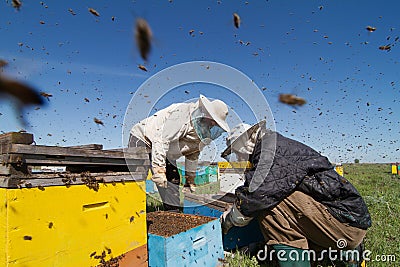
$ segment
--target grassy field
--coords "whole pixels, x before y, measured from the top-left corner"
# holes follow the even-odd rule
[[[344,176],[357,188],[367,204],[372,218],[372,227],[368,230],[365,242],[366,249],[370,250],[371,254],[370,258],[375,261],[369,263],[368,266],[400,266],[400,236],[399,232],[400,226],[400,176],[392,176],[390,164],[349,164],[344,166]],[[394,259],[391,255],[395,255],[396,258],[394,262],[387,261],[387,262],[377,261],[381,259]]]
[[[365,240],[365,249],[371,251],[369,257],[371,261],[366,263],[368,267],[392,266],[400,266],[400,219],[400,176],[392,176],[390,164],[344,164],[344,175],[358,190],[363,197],[368,207],[373,221],[373,225],[368,231]],[[232,258],[227,256],[225,266],[238,266],[236,267],[250,266],[254,267],[261,266],[276,266],[275,264],[267,263],[259,263],[256,259],[241,253],[235,253]],[[340,263],[332,263],[319,263],[315,266],[322,267],[341,266]],[[159,203],[149,200],[148,204],[150,210],[159,209]]]

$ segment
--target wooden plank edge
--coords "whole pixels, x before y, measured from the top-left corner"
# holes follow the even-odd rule
[[[118,183],[133,182],[138,182],[146,180],[147,173],[136,173],[134,174],[130,174],[115,176],[117,175],[106,176],[108,175],[101,175],[97,176],[93,175],[85,177],[81,177],[69,176],[53,178],[19,177],[0,177],[0,188],[18,189],[25,188],[37,188],[42,189],[49,186],[69,186],[86,184],[90,187],[91,184],[94,189],[97,185],[104,184],[108,184],[113,185]]]
[[[148,159],[148,153],[145,148],[130,148],[126,150],[122,151],[104,150],[89,150],[73,148],[68,147],[48,146],[35,145],[15,144],[11,144],[10,146],[3,148],[2,154],[8,153],[9,154],[32,154],[36,155],[59,156],[70,156],[93,157],[111,158],[144,159]]]

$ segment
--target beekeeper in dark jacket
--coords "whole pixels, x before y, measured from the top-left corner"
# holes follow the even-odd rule
[[[239,160],[249,160],[252,164],[252,168],[245,173],[245,184],[235,189],[236,200],[232,208],[224,213],[221,218],[223,232],[227,233],[232,226],[245,226],[254,218],[258,219],[261,230],[268,244],[275,248],[283,248],[287,251],[295,250],[299,253],[308,249],[353,249],[361,243],[366,233],[367,228],[371,227],[371,218],[366,205],[356,188],[347,180],[338,174],[328,159],[313,149],[297,141],[287,138],[276,132],[267,130],[265,126],[265,120],[252,126],[246,125],[235,127],[230,134],[227,141],[228,147],[221,155],[225,157],[232,153],[236,154]],[[280,262],[280,266],[287,266],[284,262]],[[304,265],[297,266],[309,266],[309,262]]]

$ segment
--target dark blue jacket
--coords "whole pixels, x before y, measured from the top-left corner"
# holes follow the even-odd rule
[[[296,190],[303,192],[326,206],[331,214],[340,221],[359,228],[366,229],[371,226],[371,218],[366,205],[359,193],[351,183],[335,171],[333,166],[326,157],[309,147],[297,141],[287,138],[276,132],[269,131],[257,141],[253,153],[248,160],[254,165],[245,175],[245,184],[236,189],[236,204],[244,215],[254,217],[261,211],[270,210]]]

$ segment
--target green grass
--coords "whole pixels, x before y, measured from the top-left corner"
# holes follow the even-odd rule
[[[391,266],[395,267],[400,266],[400,229],[400,176],[391,174],[391,164],[369,164],[363,163],[361,164],[344,164],[344,175],[358,190],[363,197],[369,209],[372,219],[372,227],[368,229],[365,241],[365,249],[371,251],[369,258],[374,261],[367,262],[367,267],[376,267]],[[231,256],[225,258],[224,266],[236,267],[249,266],[255,267],[259,266],[264,267],[275,267],[277,263],[257,263],[255,257],[251,257],[243,253],[239,252]],[[160,204],[152,200],[147,204],[154,209],[161,209]],[[391,255],[395,255],[395,261],[375,261],[376,257],[384,257],[394,259]],[[340,264],[324,263],[319,263],[318,267],[327,267],[340,266]]]
[[[380,257],[383,255],[396,255],[396,262],[370,262],[368,266],[400,266],[400,237],[399,233],[400,225],[400,176],[393,176],[391,173],[391,164],[346,164],[344,167],[344,175],[358,190],[363,197],[367,205],[372,218],[372,226],[368,231],[365,240],[365,248],[372,252],[370,258],[374,260],[376,256]]]
[[[195,194],[217,194],[220,190],[220,182],[218,181],[219,182],[215,182],[201,185],[197,185],[196,188]]]
[[[256,257],[254,256],[251,257],[242,252],[238,252],[236,253],[225,257],[224,261],[223,266],[236,267],[245,267],[243,266],[250,267],[258,267],[260,266],[258,262]]]

